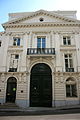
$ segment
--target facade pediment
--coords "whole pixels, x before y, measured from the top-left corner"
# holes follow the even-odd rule
[[[39,15],[32,17],[32,18],[21,21],[20,23],[32,23],[45,22],[51,22],[49,23],[54,22],[67,22],[67,21],[57,18],[49,16],[42,14],[43,15]]]
[[[42,10],[38,10],[40,11],[33,12],[27,15],[27,14],[21,17],[17,18],[14,19],[9,21],[9,22],[4,23],[3,25],[4,27],[7,23],[7,25],[14,24],[21,24],[32,23],[36,23],[41,22],[42,24],[42,22],[46,23],[50,23],[48,22],[53,23],[63,23],[64,22],[69,23],[67,22],[72,23],[70,22],[74,23],[78,22],[79,24],[79,21],[78,20],[66,17],[63,16],[58,14],[59,13],[51,12]]]

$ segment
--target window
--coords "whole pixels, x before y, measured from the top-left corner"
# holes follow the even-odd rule
[[[63,45],[71,45],[71,37],[69,36],[63,36]]]
[[[42,18],[39,19],[41,23],[42,22],[45,20]]]
[[[46,46],[46,38],[44,37],[38,37],[37,40],[37,48],[45,48]]]
[[[69,68],[73,68],[73,63],[72,54],[66,54],[64,55],[65,61],[65,66],[66,72],[68,69]]]
[[[0,42],[0,48],[1,46],[1,40]]]
[[[66,82],[66,97],[77,97],[77,93],[76,82],[74,80],[70,79],[69,78]]]
[[[13,72],[17,72],[19,59],[19,54],[11,54],[10,64],[9,71],[10,73],[10,71]]]
[[[16,46],[20,46],[20,38],[18,37],[14,37],[13,40],[13,45]]]

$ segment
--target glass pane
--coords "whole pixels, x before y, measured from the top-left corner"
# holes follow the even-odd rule
[[[70,40],[70,37],[68,35],[67,40]]]
[[[41,43],[37,43],[37,48],[41,48]]]
[[[72,87],[72,97],[77,97],[77,94],[76,85],[71,85]]]
[[[69,39],[68,41],[68,45],[71,45],[71,41]]]
[[[1,40],[0,42],[0,48],[1,46]]]
[[[42,43],[42,48],[45,48],[45,43]]]
[[[69,58],[72,58],[72,54],[69,54]]]
[[[17,41],[17,39],[15,38],[12,39],[15,41]]]
[[[17,38],[17,46],[20,46],[20,38]]]
[[[41,38],[37,38],[37,48],[41,48]]]
[[[73,63],[72,59],[69,59],[70,68],[73,68]]]
[[[63,37],[63,40],[66,40],[66,37]]]
[[[17,39],[15,38],[13,38],[13,45],[16,46],[17,44]]]
[[[16,41],[14,39],[13,44],[15,47],[16,45]]]
[[[65,68],[68,68],[68,59],[65,59]]]
[[[37,42],[40,42],[41,44],[41,38],[37,38]]]
[[[66,40],[64,38],[63,43],[65,46],[66,44]]]
[[[42,48],[45,48],[45,38],[42,38]]]
[[[15,56],[15,59],[19,59],[19,55],[17,53]]]
[[[66,97],[70,97],[70,85],[66,85]]]
[[[45,42],[45,38],[42,38],[42,42]]]
[[[69,55],[65,54],[65,58],[69,57],[67,56]]]

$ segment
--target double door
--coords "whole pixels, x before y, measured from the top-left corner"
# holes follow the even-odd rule
[[[36,74],[38,75],[31,75],[30,88],[30,106],[33,107],[51,107],[52,105],[52,84],[51,75],[41,74],[43,75],[40,74]]]

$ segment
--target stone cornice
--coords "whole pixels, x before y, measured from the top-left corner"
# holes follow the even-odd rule
[[[2,26],[5,28],[12,28],[12,27],[16,28],[20,27],[18,28],[23,27],[21,28],[28,27],[47,27],[60,26],[79,26],[80,28],[80,23],[68,22],[66,23],[58,22],[54,23],[54,22],[49,23],[51,22],[47,23],[49,22],[45,22],[41,23],[30,23],[22,24],[24,23],[20,24],[22,23],[18,24],[6,24]]]

